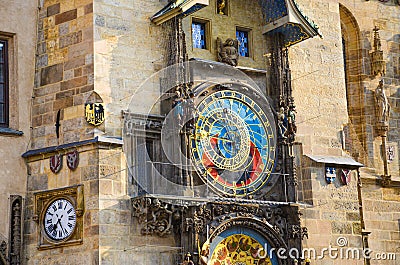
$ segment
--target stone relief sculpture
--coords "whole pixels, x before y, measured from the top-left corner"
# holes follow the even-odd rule
[[[388,102],[388,100],[383,87],[384,83],[383,80],[381,80],[375,91],[376,114],[377,122],[386,124],[388,122],[390,109],[390,105]]]
[[[239,55],[238,50],[238,40],[230,38],[229,38],[223,43],[221,39],[218,36],[217,41],[218,61],[228,64],[232,66],[237,66],[238,62]]]

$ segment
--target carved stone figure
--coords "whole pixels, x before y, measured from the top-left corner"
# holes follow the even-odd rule
[[[380,123],[387,123],[389,118],[390,104],[389,106],[388,100],[385,93],[383,85],[385,85],[384,84],[383,80],[381,80],[375,91],[376,109],[376,113],[377,121]]]
[[[183,121],[184,110],[183,105],[184,105],[184,101],[179,90],[176,90],[175,93],[176,95],[174,100],[173,103],[174,114],[179,125],[181,126]]]
[[[185,265],[194,265],[193,261],[189,258],[191,258],[191,254],[189,253],[188,252],[185,256],[185,259],[182,264]]]
[[[288,117],[288,127],[289,135],[290,135],[294,138],[295,135],[297,131],[296,120],[296,110],[294,105],[290,105],[292,106],[289,106]]]
[[[285,234],[286,220],[287,219],[283,217],[283,214],[282,209],[278,208],[274,210],[274,224],[273,226],[276,232],[277,232],[282,236],[286,235]]]
[[[238,40],[230,38],[228,38],[223,44],[222,41],[218,36],[217,40],[218,57],[218,61],[228,64],[232,66],[237,66],[238,62],[239,55],[238,50]]]
[[[200,265],[207,265],[208,263],[209,254],[210,250],[209,251],[210,245],[208,241],[206,242],[205,242],[202,248],[199,260],[200,261]]]
[[[194,95],[192,92],[189,94],[189,98],[185,100],[185,118],[184,120],[188,129],[193,129],[194,127],[194,115],[196,110],[195,105],[194,99]]]
[[[163,202],[156,198],[145,198],[141,198],[132,200],[133,216],[138,218],[138,221],[141,226],[141,235],[157,235],[163,237],[172,233],[174,220],[180,219],[181,215],[180,211],[183,211],[184,207],[179,207]]]
[[[286,116],[285,113],[284,107],[281,107],[279,112],[278,115],[278,125],[279,133],[280,137],[285,138],[287,138],[286,134],[288,127],[287,125],[288,121]]]
[[[6,264],[7,256],[7,243],[4,241],[3,240],[0,244],[0,264]]]

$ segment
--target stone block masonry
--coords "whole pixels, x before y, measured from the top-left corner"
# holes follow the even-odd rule
[[[24,233],[24,257],[28,264],[99,264],[98,259],[99,231],[98,219],[99,211],[99,167],[93,165],[98,164],[99,154],[96,144],[90,144],[76,148],[80,156],[79,167],[73,171],[66,166],[65,155],[63,160],[64,165],[59,173],[55,174],[50,170],[49,163],[49,157],[55,153],[46,153],[27,157],[28,167],[28,191],[26,197],[26,211],[24,223],[25,230]],[[40,191],[46,191],[71,186],[83,183],[84,197],[83,230],[83,243],[75,246],[62,247],[46,250],[38,250],[38,229],[41,229],[41,223],[36,223],[33,217],[34,213],[34,193]],[[68,148],[65,152],[69,152]]]
[[[54,1],[46,0],[40,12],[38,24],[36,76],[34,92],[32,125],[33,129],[33,135],[31,145],[32,149],[40,148],[93,138],[93,128],[84,122],[84,103],[94,89],[94,77],[93,59],[93,1],[66,1],[60,0]],[[58,110],[61,110],[61,122],[60,138],[56,139],[54,126]],[[78,114],[71,117],[70,113]]]

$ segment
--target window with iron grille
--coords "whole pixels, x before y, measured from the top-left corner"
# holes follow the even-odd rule
[[[248,31],[237,29],[236,32],[236,37],[239,42],[239,55],[243,57],[248,57],[250,56],[249,49],[249,31]]]
[[[206,23],[202,22],[194,21],[192,23],[192,36],[193,48],[206,49],[207,49],[206,32]]]
[[[0,40],[0,127],[7,127],[8,125],[8,58],[7,41],[3,40]]]

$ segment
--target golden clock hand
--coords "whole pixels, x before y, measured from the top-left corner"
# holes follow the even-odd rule
[[[201,131],[200,134],[200,138],[204,138],[208,137],[215,138],[215,139],[229,142],[233,142],[232,140],[225,138],[223,138],[215,136],[210,136],[210,133],[209,133],[205,131]]]

